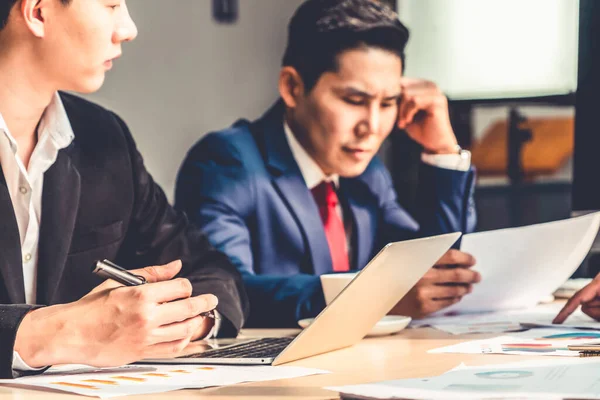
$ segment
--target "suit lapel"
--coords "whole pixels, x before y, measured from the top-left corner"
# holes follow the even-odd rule
[[[44,177],[42,204],[42,216],[40,230],[38,273],[38,301],[47,304],[52,304],[52,300],[60,282],[64,269],[73,234],[78,209],[80,193],[80,175],[72,162],[70,153],[75,145],[71,144],[69,148],[59,151],[56,161],[46,173]]]
[[[0,270],[5,285],[8,298],[12,304],[25,304],[25,297],[23,271],[19,230],[14,210],[4,175],[0,169],[0,266]]]
[[[283,127],[283,104],[277,104],[259,122],[258,132],[264,132],[264,144],[268,168],[273,177],[273,184],[278,191],[303,232],[310,252],[314,271],[306,271],[319,275],[325,273],[332,272],[332,262],[328,244],[318,209],[311,192],[308,189],[286,139]]]
[[[290,210],[295,217],[305,236],[310,252],[313,263],[314,273],[318,275],[332,271],[332,262],[328,244],[325,234],[323,224],[317,207],[311,193],[308,189],[301,175],[297,175],[292,173],[288,173],[277,178],[273,181]]]
[[[355,265],[358,269],[362,269],[368,263],[373,252],[373,247],[376,234],[376,228],[374,225],[374,217],[372,208],[366,200],[364,193],[368,193],[368,188],[364,187],[360,187],[361,182],[356,179],[340,179],[340,194],[348,204],[351,215],[353,227],[353,235],[355,239]]]

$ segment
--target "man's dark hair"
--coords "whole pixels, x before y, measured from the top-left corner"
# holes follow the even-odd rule
[[[19,1],[17,0],[0,0],[0,31],[6,26],[10,12],[15,4]],[[59,0],[63,5],[67,5],[73,0]]]
[[[373,47],[383,49],[397,54],[400,58],[404,69],[405,56],[404,52],[409,36],[409,31],[399,20],[396,12],[386,5],[374,0],[307,0],[297,9],[288,26],[288,43],[283,59],[283,66],[290,66],[295,68],[302,78],[307,92],[311,90],[323,73],[336,70],[338,57],[344,51],[365,47]]]

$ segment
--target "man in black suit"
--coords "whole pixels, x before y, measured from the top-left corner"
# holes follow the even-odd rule
[[[0,183],[0,378],[7,378],[42,370],[45,366],[61,363],[82,363],[98,366],[116,366],[147,357],[168,357],[177,354],[192,340],[210,335],[235,336],[247,316],[247,299],[239,275],[226,256],[211,247],[204,235],[190,226],[184,215],[173,210],[161,190],[146,170],[129,131],[118,115],[60,90],[90,93],[100,87],[113,60],[121,54],[121,43],[135,39],[137,30],[127,11],[125,0],[0,0]],[[110,280],[105,282],[90,273],[94,260],[109,258],[145,277],[150,284],[133,287],[124,287]],[[199,315],[216,307],[219,317],[217,321]]]

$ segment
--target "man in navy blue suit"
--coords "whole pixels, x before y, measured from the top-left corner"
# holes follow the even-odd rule
[[[388,242],[455,231],[471,231],[475,223],[473,200],[474,173],[470,165],[470,154],[459,148],[449,120],[447,100],[436,85],[427,81],[402,77],[408,31],[390,8],[370,0],[308,0],[298,9],[290,22],[288,44],[279,78],[280,100],[261,118],[253,123],[242,119],[227,129],[207,135],[192,148],[180,170],[176,193],[176,207],[184,210],[207,234],[212,245],[227,254],[243,275],[252,306],[248,326],[276,327],[295,326],[297,320],[315,315],[325,307],[319,275],[327,273],[360,270]],[[475,262],[473,256],[451,249],[393,309],[391,313],[421,317],[460,301],[480,279],[479,273],[469,269]],[[422,151],[414,215],[410,215],[398,202],[389,173],[376,155],[383,141],[394,130],[403,131]]]

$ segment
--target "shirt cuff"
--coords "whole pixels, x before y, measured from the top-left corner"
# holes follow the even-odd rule
[[[468,171],[471,166],[471,153],[467,150],[463,150],[458,154],[432,154],[422,153],[421,158],[422,162],[435,167],[459,171]]]
[[[37,368],[33,368],[26,364],[21,357],[18,352],[14,351],[13,352],[13,370],[24,371],[40,371],[45,369],[48,367]]]
[[[214,320],[214,324],[212,328],[209,332],[205,339],[209,339],[216,338],[219,332],[221,325],[221,321],[222,316],[220,314],[217,310],[214,310],[215,319]]]

